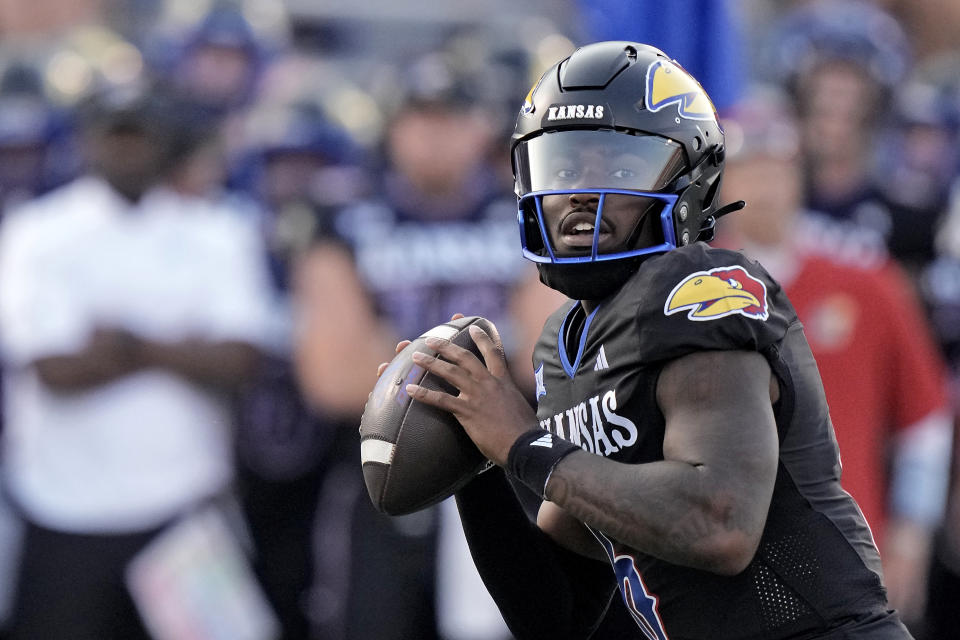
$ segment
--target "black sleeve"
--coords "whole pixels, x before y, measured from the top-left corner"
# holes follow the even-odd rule
[[[761,265],[738,252],[711,248],[700,242],[653,258],[626,286],[622,297],[631,300],[636,310],[639,355],[646,362],[666,362],[694,352],[709,350],[737,350],[760,351],[782,340],[788,329],[796,320],[796,315],[780,286]]]
[[[569,551],[561,547],[529,520],[502,470],[497,468],[480,475],[456,495],[463,526],[473,559],[487,588],[517,640],[581,640],[590,637],[608,606],[615,584],[610,566]]]

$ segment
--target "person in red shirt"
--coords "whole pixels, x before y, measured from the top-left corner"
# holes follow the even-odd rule
[[[723,222],[719,243],[760,261],[783,286],[794,305],[819,368],[841,453],[843,487],[856,499],[868,521],[880,549],[890,601],[906,621],[916,621],[921,616],[932,533],[941,520],[948,477],[952,419],[947,398],[945,369],[911,286],[881,245],[857,233],[856,228],[801,210],[803,176],[799,160],[799,134],[780,95],[759,90],[733,110],[724,124],[727,142],[727,164],[723,200],[742,199],[748,204],[743,212]]]

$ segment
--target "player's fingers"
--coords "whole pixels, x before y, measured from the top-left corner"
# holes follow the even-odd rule
[[[456,313],[451,317],[451,321],[457,320],[465,317],[464,314],[460,313]]]
[[[428,347],[435,350],[447,360],[456,364],[466,371],[469,376],[476,378],[482,374],[486,373],[486,369],[477,357],[469,351],[447,340],[433,337],[427,337],[425,343]]]
[[[399,354],[403,349],[412,342],[409,340],[403,340],[398,342],[395,348],[395,352]],[[379,365],[377,369],[377,379],[381,376],[385,370],[389,366],[389,362],[384,362]]]
[[[482,355],[487,367],[491,374],[498,378],[507,375],[507,370],[504,353],[501,345],[497,342],[481,328],[476,325],[471,325],[468,329],[473,340],[479,349]]]
[[[469,375],[461,368],[455,364],[444,361],[437,357],[429,354],[417,351],[412,356],[413,361],[432,373],[437,375],[453,385],[459,390],[463,390],[464,386],[469,383],[470,379]]]
[[[455,411],[456,403],[456,398],[444,392],[435,390],[430,390],[415,384],[408,384],[405,388],[410,397],[417,401],[434,406],[452,413]]]

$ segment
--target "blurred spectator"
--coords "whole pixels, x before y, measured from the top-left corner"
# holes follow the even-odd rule
[[[814,1],[787,14],[771,33],[770,70],[776,80],[785,82],[795,98],[800,117],[801,137],[806,173],[805,202],[809,208],[841,220],[851,221],[889,243],[897,259],[923,254],[928,260],[933,226],[913,219],[912,211],[892,206],[881,186],[888,176],[878,174],[875,161],[879,134],[886,125],[892,96],[904,81],[910,68],[909,44],[901,27],[891,16],[865,0]]]
[[[552,61],[554,56],[567,55],[573,51],[575,45],[559,32],[551,20],[539,19],[533,29],[525,33],[525,38],[518,39],[510,31],[494,28],[460,29],[444,43],[444,66],[455,68],[460,76],[469,79],[472,94],[483,103],[483,109],[492,127],[494,139],[506,141],[512,135],[518,106],[531,87],[531,68],[539,72],[545,58]],[[491,158],[487,159],[504,194],[514,189],[511,161],[501,144],[490,145]],[[410,75],[429,75],[432,58],[428,55],[418,65],[419,69]],[[380,101],[389,110],[398,106],[392,101]],[[410,89],[398,88],[395,93],[402,98]],[[422,86],[420,91],[428,90],[424,80],[417,80]],[[440,79],[439,86],[449,81]],[[441,71],[441,78],[447,72]]]
[[[105,89],[84,105],[84,148],[91,164],[88,174],[8,215],[0,232],[0,340],[8,386],[4,452],[7,488],[28,522],[13,617],[11,638],[147,638],[124,582],[127,563],[171,524],[198,506],[229,492],[232,475],[227,395],[251,375],[257,362],[269,292],[255,231],[232,211],[169,189],[164,180],[193,149],[193,109],[165,90],[139,84]]]
[[[332,430],[329,456],[315,518],[316,526],[313,560],[317,563],[309,607],[311,622],[318,637],[360,639],[377,635],[364,635],[368,625],[395,628],[399,638],[410,629],[408,616],[417,615],[411,608],[395,619],[385,615],[371,616],[362,599],[351,600],[351,590],[376,589],[387,584],[383,600],[372,599],[402,608],[407,602],[392,603],[390,586],[395,575],[406,576],[404,548],[387,545],[373,549],[368,557],[364,543],[373,536],[365,529],[366,523],[356,523],[354,511],[362,510],[366,515],[372,508],[363,485],[356,430],[366,398],[373,386],[376,366],[392,353],[398,337],[378,315],[356,269],[350,249],[331,237],[319,236],[293,266],[291,293],[294,312],[294,339],[293,354],[296,376],[310,413],[326,416]],[[355,566],[364,566],[376,575],[355,576]],[[411,592],[417,588],[412,579],[407,586]]]
[[[948,254],[941,254],[925,268],[919,281],[920,290],[927,306],[931,322],[942,351],[946,357],[953,377],[953,399],[955,403],[960,402],[960,260]]]
[[[960,94],[951,88],[918,78],[899,87],[893,97],[891,127],[879,148],[878,170],[883,179],[878,182],[879,189],[888,205],[895,223],[888,241],[892,254],[915,275],[935,256],[934,236],[949,202],[951,189],[960,164]]]
[[[337,230],[356,248],[358,268],[399,335],[408,336],[423,330],[423,318],[447,319],[468,301],[478,315],[497,316],[519,275],[520,255],[515,249],[514,226],[500,223],[515,220],[515,203],[503,194],[484,153],[493,143],[494,126],[484,106],[484,95],[476,92],[468,77],[460,79],[439,54],[423,57],[409,68],[403,103],[393,116],[384,141],[387,164],[383,171],[382,197],[348,209],[336,218]],[[457,241],[452,255],[440,255],[448,234],[464,226],[474,227],[478,232],[464,235],[476,242]],[[409,278],[410,271],[423,278]]]
[[[58,178],[57,163],[52,161],[58,141],[64,139],[63,122],[44,95],[41,78],[35,68],[26,62],[13,61],[0,74],[0,226],[7,210],[38,195],[56,183]],[[4,497],[0,497],[0,627],[5,628],[15,579],[17,557],[22,529],[19,520]],[[3,429],[3,379],[0,370],[0,434]]]
[[[937,253],[942,257],[960,261],[960,160],[956,142],[960,134],[960,71],[960,48],[951,55],[945,54],[925,66],[919,75],[921,86],[928,87],[926,108],[922,113],[926,114],[935,108],[937,130],[942,134],[937,142],[948,146],[936,170],[950,192],[946,195],[945,214],[937,231],[936,243]]]
[[[745,199],[748,208],[724,221],[721,242],[758,259],[785,288],[804,326],[822,378],[843,462],[842,486],[854,496],[866,516],[881,552],[890,601],[907,623],[916,625],[923,614],[926,574],[932,535],[942,518],[948,477],[952,418],[946,393],[943,364],[929,335],[921,309],[901,274],[880,251],[858,239],[855,228],[828,222],[801,211],[803,177],[799,160],[799,136],[787,109],[777,94],[759,94],[738,106],[724,123],[728,154],[723,190],[726,199]]]
[[[58,182],[57,168],[51,155],[51,147],[64,136],[65,123],[44,94],[41,78],[35,69],[26,64],[13,63],[0,76],[0,217],[5,209],[38,195]]]
[[[194,101],[209,119],[209,126],[220,133],[221,152],[230,168],[238,162],[244,140],[243,124],[247,111],[255,106],[260,98],[260,82],[271,61],[266,40],[255,30],[245,14],[243,4],[225,0],[213,0],[208,11],[184,33],[161,24],[145,39],[145,61],[154,72]]]
[[[661,49],[678,62],[700,81],[721,112],[738,99],[749,70],[743,51],[743,36],[736,3],[728,0],[674,0],[667,2],[652,0],[634,0],[630,3],[619,0],[578,0],[585,31],[583,37],[585,42],[604,40],[626,40],[646,43]]]
[[[960,625],[960,609],[956,606],[960,595],[960,438],[956,438],[953,454],[952,482],[944,525],[936,539],[926,594],[927,600],[924,635],[918,636],[919,640],[937,640],[954,637]]]
[[[510,356],[523,358],[518,371],[530,371],[529,352],[517,354],[510,314],[513,294],[534,271],[524,264],[516,243],[516,200],[505,193],[488,161],[496,130],[486,111],[483,92],[440,52],[414,61],[403,75],[403,94],[389,124],[384,145],[386,160],[378,196],[344,209],[335,219],[335,230],[348,243],[349,251],[329,243],[312,248],[297,275],[301,317],[299,355],[304,390],[320,406],[341,405],[358,416],[372,384],[368,347],[375,341],[381,344],[373,357],[379,362],[390,358],[397,338],[414,337],[458,312],[486,316],[498,325]],[[351,526],[352,558],[346,617],[348,638],[446,638],[508,638],[503,622],[471,565],[453,504],[393,519],[375,512],[362,486],[358,461],[353,459],[357,497]],[[345,286],[367,297],[341,302]],[[539,327],[553,304],[547,304],[534,322]],[[379,602],[379,616],[369,616],[369,601]],[[454,554],[437,558],[438,548]],[[351,380],[359,389],[344,389]]]
[[[293,322],[290,273],[309,247],[321,243],[331,232],[330,213],[335,206],[346,204],[359,178],[355,163],[358,157],[353,140],[327,120],[319,108],[303,102],[285,106],[259,105],[246,117],[245,160],[232,180],[236,186],[245,188],[262,210],[262,225],[286,340],[273,349],[256,379],[244,387],[237,409],[239,481],[242,501],[257,551],[256,569],[282,623],[284,640],[309,639],[315,618],[325,617],[317,605],[326,601],[323,596],[311,597],[315,575],[330,573],[314,563],[314,537],[323,546],[336,545],[336,523],[343,521],[342,509],[329,507],[330,492],[338,492],[337,478],[344,460],[354,461],[357,419],[352,411],[346,417],[333,406],[309,406],[302,396],[295,376],[289,331]],[[321,501],[327,514],[334,512],[332,522],[322,523],[318,534],[316,512]],[[338,295],[359,296],[359,288]],[[358,382],[369,384],[369,375]],[[349,470],[359,472],[352,463]]]
[[[276,279],[284,290],[289,284],[288,268],[318,238],[332,233],[332,215],[336,210],[357,199],[366,188],[366,176],[361,166],[359,149],[346,131],[330,121],[320,106],[306,101],[300,101],[287,105],[266,105],[255,108],[246,118],[243,156],[231,180],[234,185],[250,194],[264,211],[266,232]]]
[[[206,108],[220,115],[247,105],[253,97],[265,56],[251,26],[239,8],[232,3],[218,2],[188,36],[173,71],[173,77],[178,86],[185,91]]]
[[[945,54],[925,65],[920,74],[922,86],[934,89],[927,96],[935,99],[934,104],[942,109],[940,118],[935,121],[940,134],[928,142],[943,151],[942,145],[949,145],[939,160],[934,175],[949,180],[949,192],[945,197],[945,215],[941,222],[936,239],[937,257],[924,268],[919,282],[936,334],[951,370],[954,408],[960,412],[960,182],[957,178],[957,130],[943,127],[944,115],[960,112],[960,50],[951,54]],[[957,597],[960,592],[960,436],[954,446],[953,478],[945,523],[936,541],[928,591],[927,627],[924,639],[951,638],[960,623],[960,611],[956,608]],[[920,114],[927,114],[930,109],[921,109]]]

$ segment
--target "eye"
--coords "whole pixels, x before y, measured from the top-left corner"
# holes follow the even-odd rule
[[[732,278],[727,280],[728,284],[732,287],[737,289],[741,289],[742,288],[742,284],[738,281]]]
[[[630,169],[626,168],[620,168],[610,173],[611,177],[619,179],[627,179],[632,178],[637,176],[636,172]]]
[[[562,180],[573,180],[579,177],[580,174],[579,171],[572,169],[560,169],[556,171],[556,177]]]

